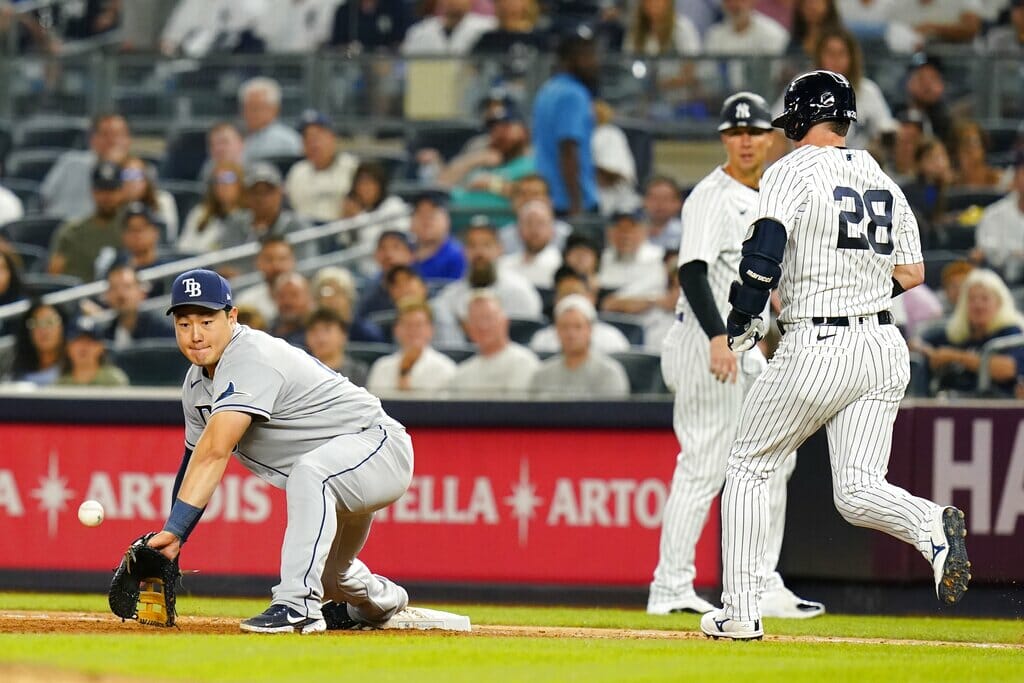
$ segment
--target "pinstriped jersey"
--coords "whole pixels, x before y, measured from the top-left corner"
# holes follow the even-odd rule
[[[221,411],[237,411],[253,415],[253,421],[233,452],[242,465],[271,485],[283,488],[293,465],[303,455],[340,435],[358,432],[381,423],[398,424],[385,414],[378,399],[327,367],[301,349],[282,340],[238,324],[216,367],[214,378],[210,379],[200,367],[193,365],[186,374],[182,398],[186,429],[185,442],[188,449],[194,449],[210,416]]]
[[[722,167],[718,167],[696,185],[686,200],[682,212],[683,229],[678,261],[679,267],[691,261],[702,261],[708,264],[708,283],[718,309],[724,320],[729,311],[728,294],[731,283],[736,280],[741,256],[741,244],[758,208],[758,192],[736,180],[726,173]],[[684,322],[696,322],[691,305],[684,294],[680,293],[675,312],[684,314]]]
[[[788,235],[779,290],[782,306],[780,321],[791,322],[812,317],[867,315],[890,309],[893,266],[923,262],[917,222],[901,189],[885,174],[870,155],[862,150],[807,145],[788,154],[769,168],[762,179],[757,217],[775,218],[785,226]]]

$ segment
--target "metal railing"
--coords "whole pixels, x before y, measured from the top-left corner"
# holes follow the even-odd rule
[[[1024,347],[1024,334],[1017,334],[992,340],[983,346],[980,353],[980,362],[978,370],[977,392],[980,397],[989,396],[992,390],[992,381],[990,364],[993,356],[1003,351],[1013,348]]]

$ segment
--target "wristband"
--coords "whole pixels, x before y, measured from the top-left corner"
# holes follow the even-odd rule
[[[164,530],[168,531],[184,541],[190,530],[194,528],[203,512],[203,508],[198,508],[179,499],[176,499],[172,506],[170,514],[164,526]]]
[[[892,279],[893,287],[892,291],[891,298],[901,295],[905,290],[901,283],[894,277]]]

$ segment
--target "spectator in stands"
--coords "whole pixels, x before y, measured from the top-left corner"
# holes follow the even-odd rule
[[[678,11],[672,0],[642,0],[636,4],[626,44],[627,51],[640,55],[653,56],[671,55],[682,56],[695,56],[700,54],[701,48],[700,35],[696,26],[686,15]]]
[[[394,328],[394,336],[399,348],[397,352],[380,358],[371,365],[366,387],[370,392],[378,395],[401,391],[436,391],[447,387],[456,369],[456,365],[451,359],[430,347],[433,335],[433,320],[430,305],[420,300],[399,302],[397,319]]]
[[[979,33],[982,27],[981,16],[984,12],[980,0],[902,0],[891,3],[888,19],[910,25],[920,38],[921,43],[971,43]]]
[[[555,243],[555,221],[553,212],[549,203],[538,199],[526,203],[517,211],[517,224],[521,241],[524,246],[523,251],[513,254],[505,254],[499,260],[497,268],[514,272],[522,276],[538,289],[552,288],[554,274],[561,264],[562,260],[561,252]]]
[[[391,52],[396,51],[404,38],[409,22],[407,6],[403,0],[362,0],[357,3],[342,2],[335,11],[329,43],[332,47],[341,47],[354,54],[384,51]]]
[[[611,217],[607,231],[606,246],[602,254],[598,275],[601,288],[627,291],[637,295],[661,296],[665,289],[662,267],[664,249],[653,244],[647,240],[647,228],[639,212],[621,212]]]
[[[283,54],[303,54],[313,52],[329,39],[332,19],[338,2],[334,0],[288,0],[284,2],[267,2],[261,14],[256,31],[263,43],[267,52]]]
[[[400,231],[389,230],[380,234],[374,254],[374,259],[378,272],[373,280],[364,290],[359,302],[358,313],[359,317],[365,317],[375,312],[392,310],[393,303],[386,286],[385,277],[396,266],[411,266],[415,260],[409,235]]]
[[[65,321],[63,313],[56,306],[35,302],[22,318],[16,337],[14,358],[12,368],[12,380],[29,382],[40,386],[52,385],[60,375],[65,343],[64,338]]]
[[[784,53],[789,42],[789,34],[779,23],[754,10],[756,0],[722,0],[723,19],[709,28],[705,35],[704,49],[706,54],[713,55],[780,55]]]
[[[954,124],[951,150],[956,163],[956,176],[954,184],[959,187],[975,189],[1006,191],[1010,185],[1012,175],[988,164],[986,158],[989,143],[987,134],[976,120],[961,119]]]
[[[507,56],[513,59],[526,53],[543,52],[547,46],[547,36],[537,28],[540,11],[536,0],[495,0],[494,5],[497,27],[482,34],[473,47],[472,54],[497,55]]]
[[[384,283],[391,303],[388,310],[397,311],[399,302],[415,300],[429,302],[429,291],[422,277],[411,267],[397,264],[385,274]],[[463,344],[466,340],[457,319],[446,308],[432,308],[434,333],[433,338],[434,342],[439,345],[451,346]]]
[[[585,297],[578,295],[568,295],[555,306],[555,324],[561,347],[561,353],[542,362],[540,368],[533,374],[530,384],[530,390],[535,393],[592,398],[612,398],[628,396],[630,388],[628,378],[621,364],[591,347],[592,326],[596,318],[594,307]]]
[[[127,158],[131,141],[131,134],[125,118],[118,114],[99,114],[92,120],[88,151],[70,150],[59,157],[42,182],[40,189],[43,205],[47,214],[67,219],[79,219],[92,213],[95,209],[90,180],[98,163],[104,161],[120,164]]]
[[[945,85],[942,62],[939,58],[923,53],[917,53],[912,58],[908,68],[905,93],[905,108],[921,116],[924,133],[944,140],[948,139],[952,131],[952,119],[945,101]]]
[[[491,89],[477,102],[477,108],[480,119],[481,132],[471,137],[464,142],[457,156],[466,156],[491,146],[491,136],[489,132],[487,123],[492,114],[518,106],[506,87],[500,86]],[[433,182],[441,171],[446,159],[437,148],[429,147],[424,147],[417,150],[416,155],[416,175],[422,182]]]
[[[159,189],[157,183],[156,170],[143,160],[137,157],[129,156],[122,166],[121,176],[124,202],[141,202],[147,206],[154,220],[160,223],[163,230],[162,241],[173,244],[178,238],[179,220],[177,208],[174,198],[169,192]]]
[[[299,124],[303,145],[304,159],[294,164],[288,172],[285,188],[291,205],[299,215],[317,222],[328,222],[340,217],[343,200],[351,189],[353,176],[360,162],[356,157],[340,149],[333,121],[323,113],[308,109],[303,113]]]
[[[352,187],[341,203],[341,218],[350,218],[364,216],[372,221],[372,225],[354,232],[338,234],[338,243],[347,246],[356,242],[371,242],[385,231],[409,232],[409,219],[405,214],[407,207],[405,203],[400,197],[389,194],[389,179],[387,171],[381,163],[374,161],[364,161],[357,167],[353,176]]]
[[[596,101],[594,105],[597,125],[591,141],[591,148],[598,190],[599,210],[602,215],[607,216],[617,212],[634,210],[640,205],[641,201],[636,191],[637,181],[636,165],[625,132],[613,123],[614,111],[606,102]]]
[[[666,250],[678,249],[681,240],[682,226],[681,222],[682,194],[678,184],[668,176],[661,175],[651,178],[646,185],[643,200],[644,219],[647,226],[648,241]]]
[[[491,289],[500,301],[504,310],[511,318],[538,320],[542,317],[542,302],[536,289],[525,277],[515,272],[498,267],[501,250],[495,227],[486,221],[472,223],[464,234],[464,241],[468,266],[465,277],[444,287],[435,299],[435,307],[444,308],[460,321],[465,321],[469,299],[473,290],[483,288]]]
[[[250,53],[260,51],[263,46],[256,33],[260,18],[265,8],[263,0],[182,0],[169,18],[160,39],[160,50],[166,56],[182,55],[191,58],[201,58],[209,54]]]
[[[238,311],[237,322],[251,328],[266,332],[268,328],[267,321],[258,310],[249,306],[239,306]]]
[[[306,322],[305,344],[311,354],[327,367],[343,375],[358,386],[366,386],[369,369],[365,363],[352,358],[345,353],[348,340],[348,324],[335,310],[327,308],[319,308],[314,311]]]
[[[235,215],[242,211],[244,174],[241,167],[231,162],[217,162],[212,168],[203,202],[192,208],[186,219],[184,227],[177,243],[177,250],[183,253],[200,253],[218,250],[227,245],[227,226],[237,220]]]
[[[81,318],[70,326],[66,335],[65,353],[61,365],[61,372],[55,383],[56,385],[79,386],[104,386],[109,387],[126,386],[130,383],[127,375],[119,368],[112,364],[107,357],[105,347],[99,330],[94,322],[85,318]]]
[[[381,342],[385,340],[385,334],[374,322],[355,316],[357,294],[355,278],[346,268],[334,266],[329,266],[320,269],[313,278],[312,288],[316,307],[325,307],[334,310],[346,321],[349,337],[352,341],[365,342]]]
[[[987,51],[993,54],[1004,55],[1020,55],[1024,50],[1024,0],[1010,0],[1009,24],[994,27],[990,29],[985,37]]]
[[[53,274],[65,274],[80,278],[84,282],[91,282],[98,273],[103,273],[111,264],[121,243],[120,224],[118,213],[122,200],[121,168],[112,162],[100,162],[95,168],[92,177],[94,213],[82,219],[66,223],[58,229],[51,241],[48,271]]]
[[[448,211],[448,192],[437,190],[425,190],[414,199],[414,205],[410,225],[410,230],[415,239],[416,268],[425,280],[456,280],[463,276],[466,266],[466,257],[460,244],[451,234],[451,220]]]
[[[930,370],[939,375],[940,389],[969,393],[976,390],[981,358],[980,350],[992,340],[1022,333],[1023,319],[1016,309],[1010,292],[997,274],[990,270],[976,269],[965,280],[955,309],[945,329],[922,341],[913,343],[911,347],[927,356]],[[1018,374],[1018,368],[1024,369],[1024,347],[1005,350],[993,355],[988,365],[994,388],[1003,395],[1012,397]]]
[[[797,0],[793,6],[789,45],[787,50],[790,54],[816,58],[816,47],[825,33],[842,29],[842,23],[836,5],[836,0]],[[860,103],[858,98],[858,120],[860,112]],[[858,95],[861,89],[855,88]]]
[[[0,184],[0,226],[23,217],[24,215],[24,207],[19,197],[8,189]]]
[[[508,105],[492,108],[487,115],[485,123],[489,138],[487,146],[459,155],[440,171],[436,179],[439,184],[451,188],[451,202],[458,208],[468,208],[482,210],[507,210],[510,206],[509,198],[515,181],[534,172],[534,159],[530,149],[529,131],[518,108],[511,101]]]
[[[136,340],[148,339],[173,338],[175,333],[167,317],[160,312],[140,310],[140,306],[147,296],[147,291],[138,278],[136,270],[129,265],[121,264],[113,267],[107,275],[107,288],[104,298],[107,305],[116,313],[116,317],[99,331],[99,336],[111,342],[112,348],[121,349],[131,347]]]
[[[985,262],[1002,273],[1005,280],[1011,283],[1017,283],[1024,279],[1024,150],[1017,150],[1015,161],[1015,171],[1013,178],[1012,191],[1004,197],[986,208],[976,230],[978,256],[983,257]]]
[[[575,271],[568,266],[562,266],[554,277],[555,282],[554,305],[572,294],[584,296],[593,306],[596,302],[597,292],[595,283],[589,278]],[[591,343],[594,350],[607,354],[630,350],[630,342],[618,328],[597,318],[592,324]],[[560,340],[555,325],[550,325],[535,332],[529,343],[529,347],[534,351],[540,353],[560,351]]]
[[[548,183],[542,176],[536,173],[532,173],[521,178],[513,184],[511,194],[511,209],[518,214],[519,210],[528,202],[539,200],[552,205]],[[524,248],[521,240],[518,224],[510,223],[499,230],[503,253],[507,255],[521,252]],[[566,239],[572,231],[572,227],[564,221],[555,217],[555,243],[559,248],[563,247]]]
[[[941,285],[943,295],[941,301],[945,315],[951,315],[959,299],[963,283],[975,268],[973,264],[965,260],[959,260],[948,263],[941,271]]]
[[[898,127],[884,95],[878,85],[863,75],[863,60],[860,47],[855,36],[840,26],[824,27],[814,48],[813,56],[817,67],[843,74],[855,88],[857,109],[857,121],[852,124],[847,139],[847,147],[867,149],[881,140],[883,135],[894,134]],[[808,0],[812,4],[822,0]]]
[[[556,214],[570,216],[596,211],[598,204],[598,193],[591,143],[595,127],[593,99],[598,84],[599,63],[594,41],[587,35],[576,34],[563,39],[558,48],[559,71],[542,85],[534,100],[532,131],[537,171],[549,184]]]
[[[279,156],[299,156],[302,152],[302,139],[298,132],[279,121],[282,97],[280,86],[275,80],[264,77],[255,77],[243,83],[239,90],[239,101],[246,130],[243,157],[246,165],[262,160]]]
[[[225,224],[224,246],[235,246],[259,240],[266,236],[286,236],[310,226],[290,209],[284,208],[284,196],[281,174],[274,165],[266,162],[260,162],[247,169],[244,202],[247,208],[231,215]],[[301,259],[316,255],[316,244],[310,241],[297,246],[296,253]]]
[[[21,282],[21,270],[15,254],[4,244],[0,242],[0,306],[14,303],[24,298],[24,293]],[[0,319],[0,337],[11,332],[10,322]]]
[[[439,15],[427,17],[409,27],[400,49],[401,53],[406,56],[439,55],[455,56],[468,54],[483,34],[495,28],[498,24],[494,17],[470,12],[471,0],[442,0],[438,5]]]
[[[235,304],[240,307],[247,306],[256,310],[267,320],[275,320],[278,314],[272,293],[273,283],[284,274],[295,272],[296,261],[292,245],[279,235],[269,235],[260,240],[260,249],[256,256],[255,267],[263,276],[263,282],[244,289],[235,294]]]
[[[477,346],[477,354],[459,364],[449,385],[450,391],[464,393],[484,393],[504,395],[510,393],[525,392],[528,388],[534,371],[538,369],[540,362],[532,351],[510,340],[509,333],[509,320],[496,296],[488,290],[479,290],[473,294],[469,302],[466,323],[467,336]]]
[[[922,215],[932,226],[941,224],[947,219],[946,210],[946,195],[955,178],[954,172],[945,145],[938,139],[926,139],[919,145],[915,158],[917,166],[916,180],[903,188],[907,199],[911,207]],[[922,238],[927,244],[928,238],[928,226],[922,226]]]
[[[902,187],[916,179],[917,167],[916,158],[917,150],[924,138],[924,116],[916,110],[903,109],[898,112],[898,127],[891,154],[890,167],[887,171]]]
[[[563,254],[563,263],[591,281],[597,282],[601,257],[601,252],[597,244],[587,235],[580,233],[574,233],[567,239]]]
[[[83,3],[65,3],[61,8],[61,19],[64,25],[62,32],[63,39],[68,42],[93,38],[111,32],[120,26],[122,6],[121,0],[88,0]]]
[[[161,256],[158,250],[160,231],[158,224],[149,207],[141,202],[131,202],[125,207],[121,219],[121,251],[118,255],[117,262],[129,265],[137,271],[173,261],[175,257]],[[163,294],[163,286],[158,286],[150,292],[151,297]]]
[[[303,346],[305,339],[305,322],[314,309],[314,300],[310,290],[310,282],[303,276],[295,271],[281,275],[274,283],[272,294],[278,313],[271,324],[270,334],[285,340],[296,346]]]
[[[207,182],[215,165],[222,164],[230,164],[240,168],[244,167],[244,139],[238,128],[232,122],[218,122],[211,127],[207,134],[207,157],[200,174],[201,181]]]

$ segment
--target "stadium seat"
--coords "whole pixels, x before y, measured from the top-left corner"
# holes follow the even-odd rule
[[[389,179],[400,179],[406,176],[406,167],[409,157],[405,151],[389,151],[378,149],[362,149],[354,147],[345,150],[357,157],[363,162],[370,161],[380,164],[386,171]]]
[[[193,125],[176,126],[168,135],[164,158],[160,171],[161,178],[195,181],[199,179],[199,175],[207,156],[206,142],[208,125]]]
[[[50,148],[87,149],[90,132],[90,124],[88,119],[80,117],[62,117],[43,116],[30,118],[16,125],[12,133],[12,148],[16,150]]]
[[[626,136],[629,147],[634,159],[638,184],[643,186],[650,174],[653,166],[654,154],[654,139],[650,130],[643,122],[623,120],[617,123]]]
[[[611,356],[623,366],[630,381],[631,394],[665,394],[669,393],[663,382],[660,366],[660,355],[653,353],[638,351],[612,353]]]
[[[5,175],[41,182],[56,162],[58,158],[69,150],[60,148],[39,148],[37,149],[15,149],[8,154],[5,164]]]
[[[34,298],[83,284],[79,278],[67,275],[57,275],[45,273],[24,273],[22,277],[22,284],[24,292],[27,298]]]
[[[293,165],[304,158],[302,155],[280,155],[278,156],[267,157],[262,160],[273,165],[279,170],[283,178],[287,176],[288,172]]]
[[[40,193],[40,183],[34,180],[10,177],[5,177],[0,183],[4,187],[5,187],[16,195],[22,203],[23,209],[26,215],[39,213],[42,209],[42,201]],[[0,154],[0,159],[2,159],[2,154]]]
[[[389,344],[366,342],[350,342],[346,347],[345,351],[347,356],[371,366],[377,359],[395,352],[396,348]]]
[[[475,349],[469,346],[436,346],[435,349],[457,363],[460,363],[466,360],[475,354]]]
[[[640,317],[626,314],[601,313],[598,319],[615,327],[622,332],[629,341],[632,347],[642,347],[644,343],[644,329]]]
[[[532,319],[525,319],[509,318],[509,335],[511,340],[522,345],[528,345],[530,340],[537,331],[545,326],[544,322]]]
[[[931,288],[936,290],[941,287],[941,273],[943,268],[950,263],[955,261],[967,259],[967,255],[961,252],[946,250],[928,250],[923,253],[925,268],[925,283]]]
[[[0,234],[10,241],[38,246],[44,249],[48,249],[53,235],[63,222],[62,217],[38,215],[25,217],[8,223],[0,227]]]
[[[945,207],[947,211],[962,211],[974,206],[984,208],[1004,197],[1006,193],[994,190],[987,191],[983,190],[950,190],[946,196],[946,203]]]
[[[477,135],[481,134],[481,128],[479,122],[459,121],[421,124],[416,126],[407,138],[408,159],[415,160],[417,152],[423,149],[436,149],[446,162],[460,152],[468,140]],[[410,172],[414,172],[415,164],[410,163]]]
[[[205,184],[197,181],[173,180],[162,180],[158,183],[160,188],[170,193],[175,201],[180,225],[184,226],[185,221],[192,208],[203,200],[206,190]]]
[[[0,121],[0,176],[4,175],[4,162],[8,153],[12,146],[12,135],[10,122],[5,121]]]
[[[180,351],[175,341],[169,340],[143,340],[135,342],[130,347],[111,352],[111,360],[127,374],[132,386],[181,386],[189,364]]]
[[[48,253],[47,249],[35,245],[16,242],[10,242],[6,245],[21,260],[22,266],[24,272],[43,272],[48,262]]]

